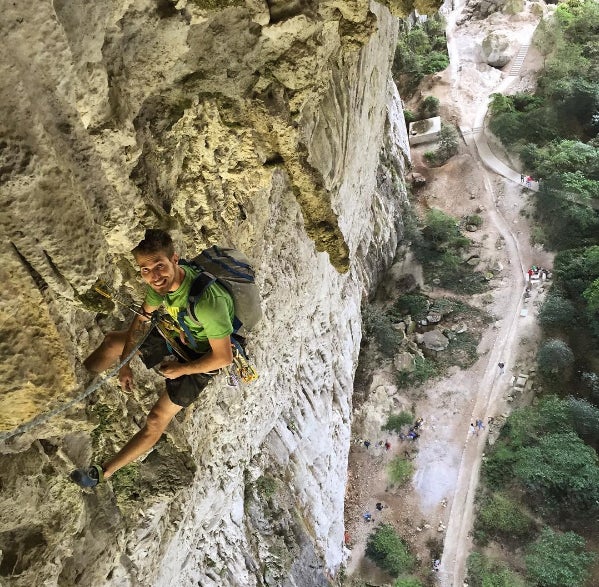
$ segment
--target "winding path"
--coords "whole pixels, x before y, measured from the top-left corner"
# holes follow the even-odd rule
[[[478,108],[471,128],[461,128],[462,133],[473,154],[477,156],[486,188],[485,198],[490,221],[504,239],[511,264],[513,294],[505,308],[504,319],[489,354],[485,370],[479,384],[480,391],[475,399],[472,410],[472,419],[477,414],[493,414],[505,389],[505,380],[501,380],[497,363],[517,354],[518,332],[524,327],[519,317],[525,288],[525,268],[531,257],[531,251],[528,243],[520,245],[498,207],[492,183],[492,174],[496,174],[521,185],[521,175],[496,157],[491,151],[484,132],[484,124],[489,102]],[[443,554],[438,579],[442,587],[462,587],[466,570],[466,559],[470,549],[469,533],[473,524],[474,499],[479,477],[480,466],[486,442],[487,429],[475,443],[466,441],[461,455],[457,480],[454,491],[446,529]],[[460,97],[460,75],[462,68],[455,39],[455,20],[462,7],[458,5],[448,17],[447,39],[452,65],[452,98],[456,104]],[[522,39],[523,45],[511,66],[510,73],[493,89],[493,93],[498,92],[505,93],[518,74],[525,58],[530,39]],[[539,186],[534,182],[529,188],[537,192]]]

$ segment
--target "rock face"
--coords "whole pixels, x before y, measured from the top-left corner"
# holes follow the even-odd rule
[[[126,395],[111,378],[83,402],[0,443],[0,581],[17,587],[35,585],[199,585],[206,587],[324,584],[342,562],[344,484],[346,475],[353,377],[361,340],[360,304],[391,260],[402,234],[403,174],[409,151],[400,102],[389,75],[398,26],[385,7],[364,0],[320,1],[207,0],[96,2],[46,0],[5,5],[0,28],[7,51],[2,56],[0,147],[2,266],[6,294],[0,297],[1,430],[8,431],[76,396],[88,382],[80,362],[101,341],[103,333],[131,319],[131,314],[94,294],[91,287],[100,280],[116,288],[125,301],[142,299],[131,251],[147,227],[169,228],[184,255],[215,243],[236,246],[255,260],[265,316],[249,341],[249,351],[261,377],[253,386],[229,388],[217,379],[194,405],[174,421],[154,450],[142,461],[124,469],[95,491],[83,492],[66,477],[72,468],[105,459],[135,433],[163,386],[161,378],[135,364],[136,388]]]

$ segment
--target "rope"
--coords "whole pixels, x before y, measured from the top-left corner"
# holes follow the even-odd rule
[[[70,401],[48,412],[43,413],[35,417],[30,421],[18,426],[11,431],[0,433],[0,442],[3,442],[15,436],[29,431],[37,427],[86,398],[99,388],[109,379],[117,373],[119,369],[131,360],[152,331],[155,324],[152,318],[151,326],[148,330],[131,351],[121,362],[106,375],[86,388],[82,393],[78,395]]]

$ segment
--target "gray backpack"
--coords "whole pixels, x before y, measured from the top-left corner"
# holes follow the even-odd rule
[[[201,325],[194,313],[194,306],[205,290],[212,283],[217,282],[224,286],[231,295],[234,303],[235,314],[233,323],[234,333],[244,337],[262,319],[262,313],[258,288],[255,282],[255,272],[248,259],[245,255],[236,249],[220,247],[216,245],[204,250],[190,261],[180,260],[180,264],[191,266],[199,271],[191,286],[186,309],[179,312],[178,317],[179,324],[187,331],[183,318],[187,316],[196,324]]]

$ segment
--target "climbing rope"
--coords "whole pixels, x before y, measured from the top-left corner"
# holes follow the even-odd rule
[[[135,354],[148,337],[155,325],[154,317],[152,317],[150,328],[136,344],[129,354],[114,368],[106,375],[86,388],[85,390],[70,401],[48,412],[42,413],[31,420],[19,426],[8,432],[0,433],[0,442],[5,441],[15,436],[29,431],[48,421],[53,417],[65,411],[90,395],[103,385],[106,381],[116,374],[121,368],[133,358]]]

